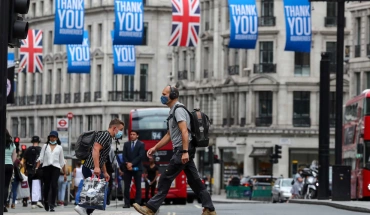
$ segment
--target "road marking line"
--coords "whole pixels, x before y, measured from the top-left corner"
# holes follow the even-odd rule
[[[202,207],[196,204],[194,204],[195,207],[199,209],[202,208]]]

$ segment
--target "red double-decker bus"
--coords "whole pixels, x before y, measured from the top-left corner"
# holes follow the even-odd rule
[[[139,140],[145,143],[145,151],[146,151],[153,147],[167,132],[167,119],[169,112],[170,108],[150,108],[146,109],[137,109],[131,110],[129,120],[128,131],[130,135],[131,130],[136,130],[139,134]],[[175,204],[186,204],[187,193],[186,190],[186,176],[183,170],[173,182],[164,202],[167,203],[173,202]],[[168,165],[173,154],[173,150],[172,143],[170,143],[165,146],[155,153],[155,159],[157,166],[158,164],[160,174],[163,173]],[[132,202],[135,198],[136,188],[133,183],[130,192],[130,198]],[[142,199],[146,198],[145,197],[145,186],[143,178],[142,181]],[[148,165],[148,159],[145,155],[144,162],[143,160],[144,165]]]
[[[370,90],[365,90],[361,95],[357,96],[350,100],[345,105],[344,115],[343,122],[344,120],[343,129],[343,152],[342,156],[344,165],[351,166],[352,169],[351,174],[351,199],[361,199],[370,197]]]

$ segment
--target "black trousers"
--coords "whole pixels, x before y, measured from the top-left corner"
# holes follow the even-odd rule
[[[149,199],[149,190],[151,194],[151,198],[152,197],[155,195],[155,191],[157,183],[158,182],[156,182],[151,185],[146,181],[145,182],[145,201],[147,202]]]
[[[7,203],[7,201],[9,193],[8,191],[9,189],[11,179],[13,172],[13,165],[9,164],[5,164],[5,170],[4,187],[4,195],[3,193],[4,199],[4,207]]]
[[[124,184],[124,201],[125,205],[130,205],[130,188],[132,177],[134,177],[135,187],[136,185],[136,190],[135,203],[141,204],[142,202],[141,191],[141,187],[142,171],[125,171],[123,176]]]
[[[50,166],[42,167],[43,169],[43,181],[44,185],[43,189],[43,196],[44,202],[49,202],[50,208],[53,208],[55,204],[56,200],[58,185],[58,180],[60,173],[60,168],[55,167],[51,165]],[[51,188],[51,196],[50,198],[51,202],[48,201],[48,199],[50,190]]]
[[[180,172],[184,170],[188,180],[189,185],[196,195],[200,198],[202,202],[202,206],[209,209],[210,211],[214,211],[215,209],[209,193],[204,185],[201,181],[198,171],[192,158],[186,164],[182,164],[181,160],[182,156],[182,152],[181,154],[178,150],[172,157],[166,171],[163,172],[158,183],[158,193],[147,202],[146,206],[154,212],[158,210],[162,203],[165,199],[173,181],[179,174]]]

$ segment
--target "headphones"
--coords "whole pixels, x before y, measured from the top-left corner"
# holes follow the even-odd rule
[[[169,97],[172,101],[173,100],[178,98],[178,94],[177,94],[174,89],[171,85],[167,85],[170,86],[170,92]]]

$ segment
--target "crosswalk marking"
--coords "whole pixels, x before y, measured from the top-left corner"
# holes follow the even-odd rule
[[[194,204],[195,207],[199,209],[202,208],[200,205]]]
[[[171,212],[167,212],[169,213],[166,215],[176,215],[176,213],[174,212],[171,214]]]

